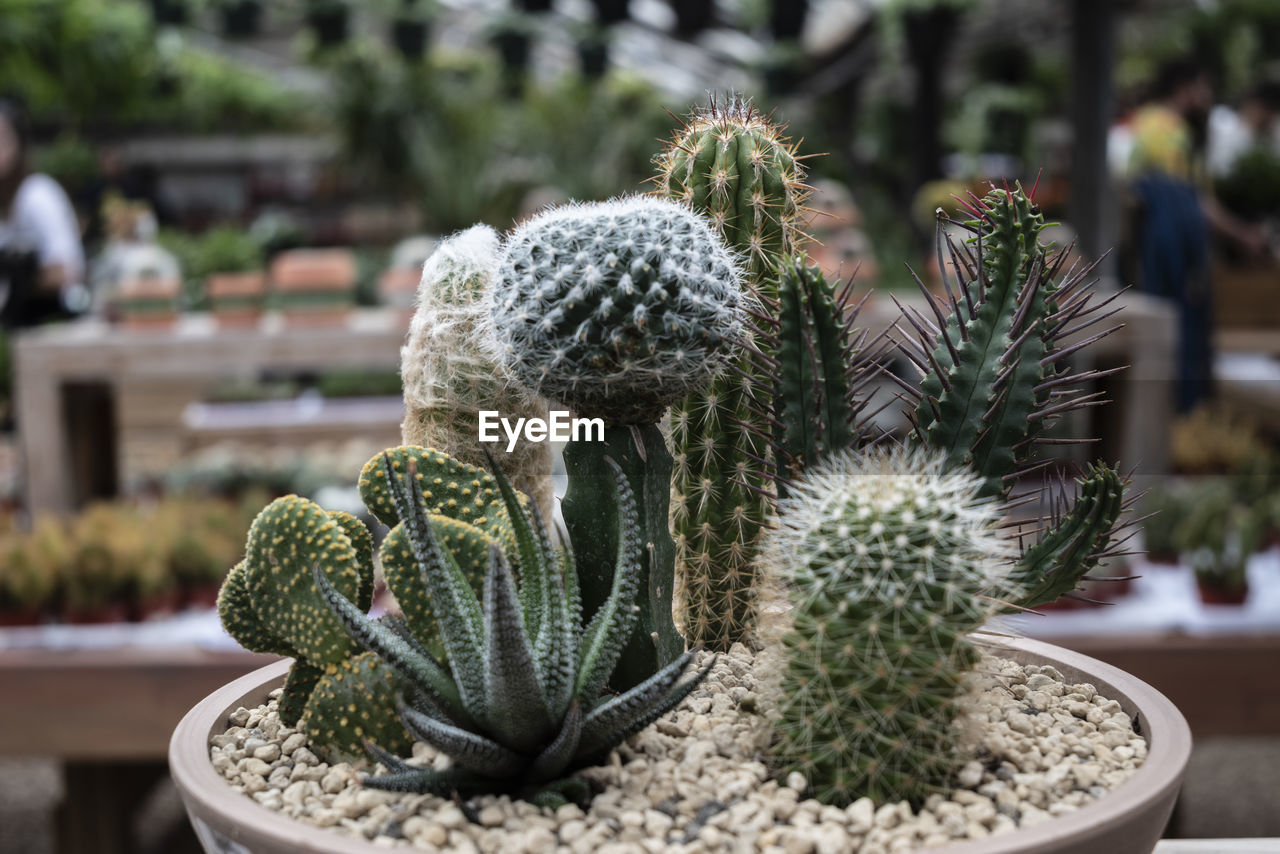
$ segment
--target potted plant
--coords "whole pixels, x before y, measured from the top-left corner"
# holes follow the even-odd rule
[[[1194,570],[1199,597],[1205,605],[1242,605],[1248,597],[1249,587],[1246,567],[1249,559],[1259,547],[1267,508],[1263,505],[1245,506],[1238,503],[1230,483],[1224,480],[1216,480],[1197,489],[1194,509],[1189,513],[1179,532],[1185,561]]]
[[[199,239],[193,252],[193,263],[199,268],[187,271],[189,275],[204,275],[205,293],[209,307],[220,326],[241,328],[256,326],[262,315],[266,293],[266,276],[262,249],[253,237],[237,228],[228,226],[212,229]]]
[[[339,46],[347,40],[351,8],[348,0],[306,0],[306,20],[315,37],[317,46],[323,49]]]
[[[431,23],[435,15],[434,6],[424,0],[400,0],[391,23],[392,42],[401,56],[408,60],[415,61],[420,60],[424,55],[430,34]]]
[[[222,24],[222,32],[227,38],[236,39],[248,38],[257,35],[261,27],[262,4],[261,0],[220,0],[218,7]]]
[[[271,265],[271,279],[277,305],[290,325],[331,325],[346,322],[354,301],[354,290],[357,279],[357,267],[353,253],[346,249],[294,249],[277,254]]]
[[[903,346],[924,374],[919,390],[904,383],[915,421],[906,447],[886,451],[859,414],[865,355],[834,285],[795,251],[804,179],[791,147],[765,118],[739,103],[696,115],[660,159],[660,196],[543,210],[501,239],[449,240],[423,286],[480,280],[483,312],[474,369],[589,422],[564,450],[569,484],[557,537],[542,522],[537,501],[516,491],[506,461],[478,467],[419,444],[386,450],[362,469],[358,488],[367,510],[392,529],[378,550],[397,611],[371,620],[372,536],[355,518],[290,495],[262,510],[218,600],[224,627],[246,647],[292,657],[221,690],[185,717],[170,743],[172,772],[207,849],[369,851],[400,838],[437,849],[599,847],[612,840],[659,847],[696,841],[713,850],[765,847],[841,850],[947,844],[964,852],[1150,851],[1168,818],[1191,747],[1186,723],[1164,697],[1111,667],[1046,645],[979,634],[989,617],[1058,599],[1111,555],[1125,484],[1110,466],[1095,464],[1051,500],[1059,510],[1022,546],[1004,530],[1011,477],[1033,466],[1040,432],[1074,402],[1060,393],[1089,377],[1060,371],[1061,333],[1089,320],[1086,274],[1059,279],[1056,257],[1037,240],[1044,218],[1019,187],[972,200],[974,241],[946,247],[959,259],[951,306],[932,304],[939,325],[907,313],[922,342]],[[759,169],[716,179],[725,140],[754,147]],[[1035,768],[1057,780],[1035,796],[1014,778]],[[1042,736],[1072,749],[1029,752]],[[404,350],[406,389],[420,348]],[[758,216],[727,217],[746,198]]]
[[[3,549],[4,561],[0,569],[0,626],[36,625],[54,611],[59,577],[67,556],[64,532],[55,520],[45,517],[37,520],[31,533],[8,532]]]
[[[1143,502],[1144,518],[1142,528],[1146,559],[1149,563],[1161,565],[1178,565],[1181,547],[1181,529],[1196,508],[1196,492],[1186,484],[1162,483],[1152,486]]]

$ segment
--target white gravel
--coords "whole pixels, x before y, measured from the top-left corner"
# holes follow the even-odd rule
[[[643,854],[649,852],[766,852],[770,854],[815,854],[838,851],[889,854],[1014,831],[1078,809],[1123,782],[1145,758],[1147,746],[1117,702],[1100,696],[1091,684],[1068,685],[1053,667],[1021,666],[1003,659],[984,658],[975,677],[975,701],[961,728],[973,754],[950,797],[932,796],[917,813],[906,802],[877,804],[864,797],[842,810],[804,797],[805,780],[794,772],[779,782],[766,764],[768,692],[760,674],[772,672],[770,657],[737,646],[718,661],[705,683],[676,710],[614,752],[608,765],[581,772],[605,786],[586,812],[572,804],[547,812],[504,796],[485,796],[459,804],[436,796],[391,794],[359,786],[357,769],[347,764],[326,765],[306,745],[306,736],[280,724],[273,699],[257,709],[240,708],[230,715],[230,729],[213,739],[211,761],[233,786],[267,807],[309,823],[372,839],[376,844],[458,852]],[[413,764],[447,767],[448,760],[424,744],[416,744]]]

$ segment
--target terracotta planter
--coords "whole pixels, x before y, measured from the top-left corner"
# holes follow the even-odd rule
[[[181,285],[177,278],[158,277],[136,279],[122,284],[112,300],[116,313],[124,327],[135,330],[166,330],[172,328],[177,318],[177,300]]]
[[[216,607],[217,600],[221,585],[216,583],[211,585],[195,585],[186,587],[183,591],[182,604],[184,608],[209,609]]]
[[[8,610],[0,610],[0,627],[18,627],[39,625],[43,620],[43,613],[37,609],[10,609]]]
[[[1137,716],[1140,730],[1149,740],[1149,756],[1128,781],[1099,800],[1065,816],[1006,835],[954,844],[938,850],[950,854],[1094,854],[1101,852],[1149,853],[1156,844],[1171,812],[1190,753],[1191,733],[1179,711],[1162,695],[1143,682],[1102,662],[1042,642],[982,635],[979,639],[999,654],[1026,663],[1054,665],[1069,681],[1093,683],[1104,696],[1117,700],[1128,714]],[[229,713],[238,707],[263,704],[270,691],[282,684],[289,663],[284,661],[259,669],[219,689],[194,707],[180,722],[170,742],[170,768],[201,842],[210,854],[231,850],[251,854],[286,854],[292,852],[343,854],[372,854],[385,850],[369,842],[299,823],[236,792],[212,766],[208,752],[212,737],[225,731]]]
[[[1243,605],[1248,598],[1249,588],[1247,581],[1241,587],[1226,588],[1197,579],[1197,590],[1201,603],[1208,605]]]
[[[280,309],[287,322],[292,325],[334,325],[344,323],[349,316],[353,302],[357,271],[354,255],[346,249],[303,249],[284,252],[277,256],[271,267],[271,277]]]
[[[206,290],[212,312],[220,326],[230,328],[255,328],[260,321],[263,311],[267,284],[265,272],[242,272],[211,274],[206,281]]]
[[[180,609],[182,602],[181,592],[176,588],[168,590],[151,594],[137,600],[132,607],[130,617],[133,622],[142,622],[150,619],[163,617],[172,615]]]

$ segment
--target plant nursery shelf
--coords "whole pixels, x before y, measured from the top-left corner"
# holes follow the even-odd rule
[[[328,368],[396,368],[405,328],[393,310],[356,311],[345,325],[291,329],[270,316],[255,330],[219,330],[207,316],[184,316],[172,330],[132,331],[95,322],[84,322],[24,332],[17,340],[15,375],[19,443],[26,470],[26,506],[33,512],[67,512],[105,489],[108,494],[144,467],[150,475],[170,464],[165,449],[176,459],[181,438],[182,413],[204,390],[227,377],[254,377],[266,370],[320,370]],[[1139,474],[1167,472],[1167,424],[1171,415],[1171,382],[1175,339],[1174,314],[1161,300],[1131,293],[1113,321],[1125,325],[1090,349],[1099,366],[1130,365],[1110,390],[1117,402],[1118,425],[1098,452],[1138,467]],[[901,319],[897,309],[888,298],[873,298],[859,317],[859,325],[875,336]],[[83,466],[72,461],[99,460],[103,452],[117,460],[95,489]],[[93,388],[104,399],[90,417],[78,416],[74,392]],[[85,442],[110,434],[103,421],[117,425],[113,447],[86,447]],[[903,303],[923,308],[922,298],[902,299]]]

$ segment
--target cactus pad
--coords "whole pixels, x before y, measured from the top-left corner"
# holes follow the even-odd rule
[[[373,652],[363,652],[332,667],[320,677],[307,702],[300,723],[318,754],[332,762],[357,760],[365,756],[365,739],[383,749],[397,754],[409,752],[414,740],[405,729],[398,716],[396,696],[398,680],[394,671]]]

